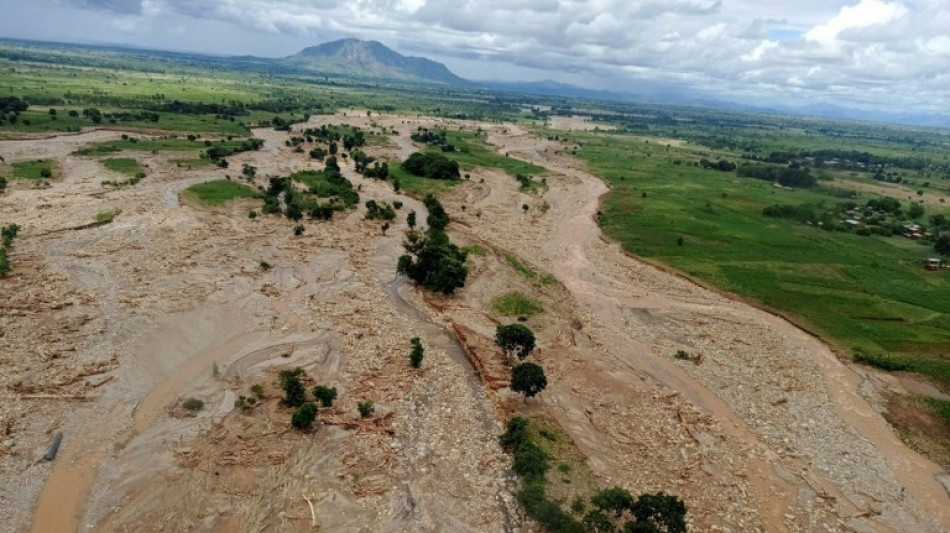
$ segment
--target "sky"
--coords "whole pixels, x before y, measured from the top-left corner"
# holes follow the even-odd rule
[[[315,44],[346,37],[377,40],[403,54],[424,56],[444,63],[458,75],[473,80],[554,80],[589,88],[623,92],[668,86],[733,101],[789,105],[828,104],[889,111],[944,112],[950,108],[950,0],[246,0],[0,0],[0,37],[101,44],[106,43],[224,55],[286,56]]]

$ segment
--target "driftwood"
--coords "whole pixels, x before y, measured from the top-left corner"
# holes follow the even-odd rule
[[[53,441],[49,449],[43,458],[47,461],[50,461],[54,460],[60,448],[63,436],[63,432],[57,432],[54,437]]]
[[[76,401],[92,401],[98,397],[93,396],[88,396],[80,394],[63,394],[59,395],[53,394],[26,394],[19,396],[19,399],[24,400],[53,400]]]
[[[307,503],[309,507],[311,514],[311,526],[316,527],[317,525],[315,512],[314,508],[313,503],[309,497],[305,496],[303,498]]]

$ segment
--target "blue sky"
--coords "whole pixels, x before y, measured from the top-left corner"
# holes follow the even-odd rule
[[[460,75],[471,79],[556,80],[593,88],[619,90],[653,84],[678,86],[714,96],[791,105],[830,103],[870,109],[927,112],[944,111],[950,100],[950,2],[941,0],[346,0],[0,0],[0,36],[86,43],[117,43],[153,48],[230,55],[284,56],[315,44],[343,37],[378,40],[404,54],[426,56],[443,62]]]

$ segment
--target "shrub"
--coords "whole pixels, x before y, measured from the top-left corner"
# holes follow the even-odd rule
[[[606,489],[600,491],[592,497],[591,501],[594,506],[605,512],[613,512],[619,518],[625,510],[632,510],[634,503],[633,497],[628,490],[617,487]]]
[[[685,517],[687,510],[684,502],[677,497],[660,492],[656,494],[646,494],[640,495],[636,502],[631,506],[631,511],[636,519],[636,523],[652,524],[659,533],[686,533]]]
[[[317,408],[315,404],[311,402],[306,402],[296,409],[291,418],[291,422],[294,427],[301,430],[310,430],[312,427],[317,415]]]
[[[204,406],[204,402],[202,400],[195,398],[191,397],[183,400],[182,406],[184,409],[189,411],[194,412],[201,410]]]
[[[255,384],[250,387],[250,391],[258,398],[263,398],[264,394],[264,387],[259,384]]]
[[[357,407],[360,414],[361,418],[368,418],[373,415],[375,411],[375,407],[372,401],[365,401],[358,403]]]
[[[320,401],[322,406],[326,408],[332,407],[332,406],[338,395],[337,390],[338,389],[319,385],[313,389],[313,394],[316,399]]]
[[[409,357],[410,361],[410,365],[414,368],[420,368],[424,355],[424,349],[419,338],[417,337],[411,339],[412,348]]]
[[[294,369],[281,371],[279,375],[281,388],[285,394],[282,403],[287,406],[294,407],[299,407],[305,402],[306,398],[305,390],[300,378],[304,371],[299,367]]]

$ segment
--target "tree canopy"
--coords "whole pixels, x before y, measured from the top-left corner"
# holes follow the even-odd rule
[[[521,324],[497,325],[495,338],[496,344],[504,350],[509,355],[514,355],[523,360],[533,351],[536,345],[536,341],[535,336],[529,328]]]
[[[532,397],[536,395],[546,388],[547,384],[547,380],[542,368],[538,365],[531,363],[522,363],[513,368],[512,373],[512,378],[510,386],[512,391],[524,394],[525,398]]]

